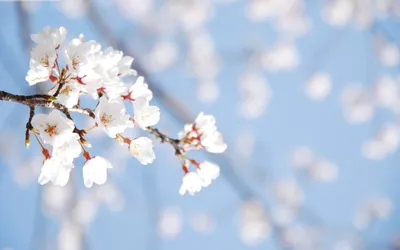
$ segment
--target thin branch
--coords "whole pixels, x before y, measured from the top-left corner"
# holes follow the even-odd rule
[[[179,146],[180,140],[176,139],[174,139],[160,132],[157,128],[148,127],[147,126],[146,131],[152,134],[157,138],[161,140],[159,141],[162,143],[168,143],[172,145],[175,150],[175,154],[177,155],[181,155],[183,153],[183,149]]]
[[[92,110],[86,108],[82,108],[78,106],[70,109],[67,108],[63,105],[59,103],[54,102],[53,99],[49,98],[47,99],[42,97],[49,97],[45,95],[34,95],[30,96],[22,95],[15,95],[4,91],[0,91],[0,101],[16,102],[30,107],[39,106],[47,108],[56,109],[64,113],[68,118],[72,120],[71,115],[70,117],[70,112],[74,112],[82,114],[90,117],[95,118],[95,116]]]
[[[57,90],[56,91],[53,95],[53,97],[57,97],[65,83],[65,81],[60,81],[58,84]]]
[[[26,124],[25,140],[25,144],[26,148],[29,148],[30,142],[30,131],[33,127],[31,123],[34,115],[35,113],[35,108],[34,106],[30,106],[30,111],[28,121]]]
[[[26,129],[29,130],[33,128],[32,124],[31,123],[35,112],[35,108],[34,106],[30,106],[30,111],[28,121],[26,125]]]

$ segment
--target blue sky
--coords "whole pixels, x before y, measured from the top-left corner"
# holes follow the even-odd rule
[[[395,115],[378,107],[371,121],[351,126],[345,119],[340,102],[340,94],[347,84],[357,82],[371,88],[376,78],[383,74],[398,75],[398,67],[389,69],[382,66],[374,54],[370,31],[359,29],[351,25],[341,28],[331,27],[321,19],[322,1],[307,1],[306,12],[313,22],[309,33],[295,40],[300,55],[301,65],[293,71],[277,73],[253,69],[267,79],[272,91],[272,97],[264,114],[256,119],[244,119],[239,112],[241,95],[238,89],[238,79],[250,66],[243,55],[250,41],[267,48],[280,38],[269,22],[252,23],[244,15],[245,1],[237,1],[228,5],[216,5],[214,18],[205,26],[213,37],[217,53],[239,55],[238,59],[223,58],[217,78],[220,94],[214,103],[204,103],[197,99],[195,79],[182,63],[150,76],[157,86],[176,99],[190,112],[192,119],[201,111],[214,115],[228,145],[228,151],[222,156],[199,153],[195,156],[219,163],[223,174],[214,184],[195,196],[179,196],[178,191],[182,176],[178,161],[174,158],[172,149],[167,145],[156,144],[157,159],[152,165],[143,167],[132,158],[112,174],[112,181],[125,197],[125,209],[114,213],[101,204],[94,220],[84,231],[88,248],[95,250],[118,249],[194,249],[282,249],[271,238],[252,248],[241,242],[235,214],[243,200],[241,183],[248,185],[252,193],[267,206],[271,206],[270,188],[273,181],[288,177],[296,177],[305,195],[304,207],[310,210],[323,221],[323,232],[328,236],[323,249],[333,249],[327,244],[355,232],[365,240],[367,246],[388,242],[399,232],[400,207],[397,186],[400,180],[398,151],[379,161],[366,159],[361,154],[361,144],[375,135],[385,122],[396,122]],[[23,145],[25,120],[29,109],[18,104],[0,103],[2,136],[0,140],[1,145],[15,144],[12,151],[0,159],[0,248],[9,247],[15,250],[42,249],[40,245],[31,244],[36,239],[46,241],[47,249],[54,249],[59,222],[40,211],[41,188],[34,179],[28,184],[22,186],[17,183],[11,166],[7,163],[9,159],[27,159],[41,152],[34,144],[28,152]],[[0,4],[0,65],[0,89],[18,93],[33,93],[34,89],[27,84],[24,78],[29,66],[27,53],[23,50],[16,3],[4,2]],[[107,41],[86,16],[75,19],[68,18],[55,7],[55,3],[43,2],[29,17],[29,29],[36,33],[46,25],[67,27],[69,38],[80,33],[105,45]],[[319,183],[308,179],[294,171],[290,161],[291,150],[305,144],[316,153],[335,163],[339,168],[338,179],[332,183]],[[121,16],[113,4],[100,5],[101,15],[119,39],[133,48],[138,44],[136,52],[140,61],[146,61],[145,47],[162,37],[153,36],[142,38],[137,24]],[[388,196],[395,206],[388,220],[378,221],[372,229],[359,233],[352,227],[352,220],[361,202],[371,196]],[[182,231],[174,240],[166,240],[158,236],[155,222],[157,213],[170,206],[180,208],[183,221]],[[310,74],[318,69],[328,72],[332,75],[332,90],[325,100],[316,102],[306,96],[304,84]],[[215,219],[215,228],[212,233],[202,234],[189,227],[189,218],[192,212],[205,212]],[[162,119],[157,127],[174,135],[183,127],[183,121],[174,118],[167,107],[156,97],[154,102],[161,107]],[[250,158],[243,158],[235,150],[235,144],[240,134],[248,132],[255,136],[255,147]],[[400,39],[397,35],[399,20],[379,19],[377,23],[394,35],[389,40]],[[94,147],[94,152],[107,155],[113,143],[105,138],[97,140],[99,147]],[[167,37],[178,44],[181,58],[186,54],[181,33]],[[74,172],[80,192],[84,192],[78,163]],[[259,181],[257,172],[272,183]],[[326,46],[322,53],[312,56]]]

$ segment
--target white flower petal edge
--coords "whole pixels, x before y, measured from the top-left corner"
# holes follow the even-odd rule
[[[33,41],[39,45],[51,46],[54,49],[58,49],[65,38],[67,33],[67,29],[63,27],[55,28],[52,29],[48,26],[46,26],[41,32],[37,34],[33,34],[30,36]]]
[[[54,147],[60,146],[69,140],[73,133],[74,127],[74,122],[71,120],[63,116],[61,112],[57,110],[53,110],[52,112],[47,115],[45,114],[39,114],[34,116],[32,120],[32,125],[35,129],[39,131],[41,137],[44,143],[52,145]]]
[[[223,137],[221,133],[217,129],[216,125],[216,121],[214,117],[210,115],[205,115],[202,111],[197,117],[193,124],[187,124],[184,126],[184,130],[179,133],[179,138],[184,140],[184,148],[188,149],[193,148],[202,148],[206,150],[211,153],[220,153],[224,152],[227,148],[227,144],[223,141]]]
[[[219,175],[220,174],[220,170],[219,166],[213,163],[205,161],[200,164],[198,170],[197,168],[197,173],[199,178],[201,181],[203,187],[206,187],[210,185],[212,181],[216,179]]]
[[[72,168],[74,167],[72,163],[65,162],[60,159],[53,157],[51,158],[46,160],[43,165],[41,171],[40,175],[38,179],[38,184],[43,185],[49,182],[49,181],[53,183],[55,185],[61,186],[65,186],[67,183],[69,179],[69,175]]]
[[[149,102],[146,98],[142,97],[140,97],[135,101],[134,106],[134,120],[137,125],[141,128],[143,129],[149,126],[152,126],[158,123],[160,119],[160,111],[158,107],[156,106],[149,106]]]
[[[72,133],[69,139],[63,144],[57,147],[53,147],[52,156],[59,158],[66,162],[71,162],[81,154],[82,150],[82,148],[78,140],[79,140],[79,135],[75,133]]]
[[[107,180],[107,169],[112,168],[112,166],[110,162],[104,158],[99,156],[95,156],[87,161],[84,165],[83,168],[83,173],[84,185],[89,188],[93,186],[93,183],[100,185],[104,184]]]
[[[139,137],[139,138],[132,140],[129,146],[129,149],[133,156],[137,158],[141,164],[146,165],[153,162],[155,158],[155,154],[153,150],[153,143],[149,138],[145,137]]]
[[[137,78],[135,83],[129,88],[128,94],[129,100],[136,100],[139,98],[144,98],[148,101],[149,101],[153,98],[153,94],[151,90],[148,87],[148,83],[147,85],[144,81],[144,77],[141,76]]]
[[[44,45],[38,46],[32,49],[30,55],[31,53],[30,64],[30,68],[25,79],[28,81],[29,85],[33,85],[39,82],[47,81],[51,75],[55,62],[57,58],[57,55],[55,50]]]
[[[95,110],[96,121],[98,125],[109,137],[114,138],[116,137],[116,134],[124,132],[126,128],[133,126],[133,122],[129,120],[129,115],[125,115],[125,106],[121,99],[112,101],[108,100],[104,95],[100,100],[99,104]]]
[[[190,195],[194,195],[195,193],[200,191],[202,187],[202,182],[197,173],[195,172],[189,172],[185,174],[182,180],[182,184],[179,191],[180,195],[184,195],[187,191]]]

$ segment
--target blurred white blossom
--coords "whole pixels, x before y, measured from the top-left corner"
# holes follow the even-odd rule
[[[239,90],[242,96],[242,103],[240,109],[241,115],[248,119],[252,119],[260,117],[265,111],[271,98],[272,93],[268,83],[261,75],[254,73],[249,72],[242,75],[239,80]]]
[[[271,216],[274,222],[275,223],[279,226],[287,226],[291,224],[295,219],[297,215],[297,213],[296,209],[286,206],[282,205],[278,205],[274,207],[273,207]]]
[[[331,77],[330,75],[324,72],[318,72],[314,74],[308,79],[308,80],[306,84],[306,92],[308,96],[312,99],[317,100],[321,100],[326,98],[329,94],[332,88]]]
[[[296,148],[292,151],[291,158],[291,162],[293,166],[297,169],[305,169],[309,168],[315,159],[316,157],[314,153],[309,147],[305,146],[301,146],[297,148]]]
[[[83,235],[82,229],[79,225],[70,220],[66,219],[65,219],[61,221],[60,231],[57,238],[57,249],[64,250],[80,250],[82,245],[83,237],[82,239]]]
[[[298,207],[302,203],[304,198],[304,194],[303,192],[298,185],[297,181],[295,179],[287,178],[288,179],[284,179],[277,181],[274,187],[274,193],[277,200],[280,204],[285,205],[291,207]]]
[[[341,95],[341,101],[347,121],[351,123],[360,123],[365,122],[371,119],[374,113],[374,104],[372,96],[362,85],[356,84],[350,84],[343,89]]]
[[[300,63],[300,56],[298,51],[294,44],[288,43],[281,43],[276,44],[271,48],[264,53],[262,59],[262,64],[265,69],[271,71],[285,71],[292,70],[298,67]]]
[[[392,110],[396,112],[397,113],[400,109],[399,110],[400,98],[400,83],[398,78],[394,78],[390,76],[383,76],[379,78],[378,79],[375,83],[374,95],[376,103],[381,106]]]
[[[209,233],[213,230],[215,226],[215,222],[213,218],[214,217],[212,217],[206,213],[202,212],[199,212],[191,214],[190,219],[190,224],[193,229],[198,232],[205,233]]]
[[[201,101],[206,103],[210,103],[216,101],[220,95],[220,90],[218,84],[213,81],[199,81],[197,84],[197,91],[198,99]]]
[[[377,197],[366,200],[361,206],[356,214],[354,219],[353,224],[356,228],[360,230],[364,230],[368,228],[374,220],[384,220],[389,216],[393,209],[393,202],[389,198],[385,197]]]
[[[282,237],[283,242],[290,247],[292,247],[296,249],[315,249],[316,244],[318,240],[320,233],[318,229],[307,225],[294,225],[284,229],[281,237]]]
[[[400,128],[397,124],[391,123],[386,123],[380,130],[375,137],[363,143],[362,148],[362,155],[367,158],[372,159],[381,159],[385,158],[388,154],[393,153],[399,148],[400,140]]]
[[[397,44],[386,41],[384,37],[382,36],[376,36],[375,39],[375,49],[378,57],[382,64],[387,67],[395,67],[399,65],[400,61],[400,52],[399,48]]]
[[[174,238],[181,232],[182,228],[182,217],[180,209],[176,207],[167,207],[166,209],[162,210],[159,216],[158,225],[158,232],[161,237],[168,239],[172,239]]]
[[[338,176],[339,169],[336,165],[329,161],[321,159],[316,161],[310,166],[309,170],[309,174],[312,179],[322,182],[331,182],[335,180]]]
[[[146,63],[148,67],[151,71],[156,72],[164,70],[171,66],[177,60],[178,54],[178,48],[176,44],[171,42],[160,42],[154,45],[154,46],[148,55],[148,60],[146,60]]]
[[[269,237],[272,231],[272,226],[270,221],[265,212],[263,207],[258,201],[254,200],[250,200],[244,202],[241,207],[238,214],[239,225],[240,235],[241,240],[246,244],[251,246],[260,244],[264,240]]]

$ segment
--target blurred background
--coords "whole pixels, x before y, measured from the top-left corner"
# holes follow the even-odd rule
[[[157,127],[173,137],[201,111],[214,115],[228,145],[228,151],[219,155],[200,153],[195,155],[196,160],[208,160],[221,165],[221,176],[212,185],[194,196],[180,196],[178,192],[183,174],[170,146],[156,143],[155,148],[157,158],[153,164],[144,166],[97,129],[87,137],[93,145],[91,152],[108,157],[114,166],[105,185],[87,189],[82,184],[81,161],[77,163],[68,186],[59,189],[51,184],[40,186],[37,181],[42,161],[39,147],[33,143],[29,151],[24,148],[25,125],[29,108],[13,103],[0,102],[0,250],[115,250],[252,249],[351,250],[355,249],[388,250],[400,249],[400,155],[398,151],[400,140],[400,125],[397,118],[400,113],[400,0],[92,0],[55,0],[51,1],[0,1],[0,89],[17,94],[29,94],[43,92],[40,86],[30,87],[24,79],[29,66],[30,34],[38,32],[48,25],[52,27],[65,26],[68,30],[67,40],[84,33],[86,40],[98,40],[104,48],[110,45],[135,58],[133,68],[145,77],[155,95],[153,102],[161,108],[161,120]],[[81,127],[89,127],[89,121],[80,117]],[[132,135],[141,133],[133,129]]]

